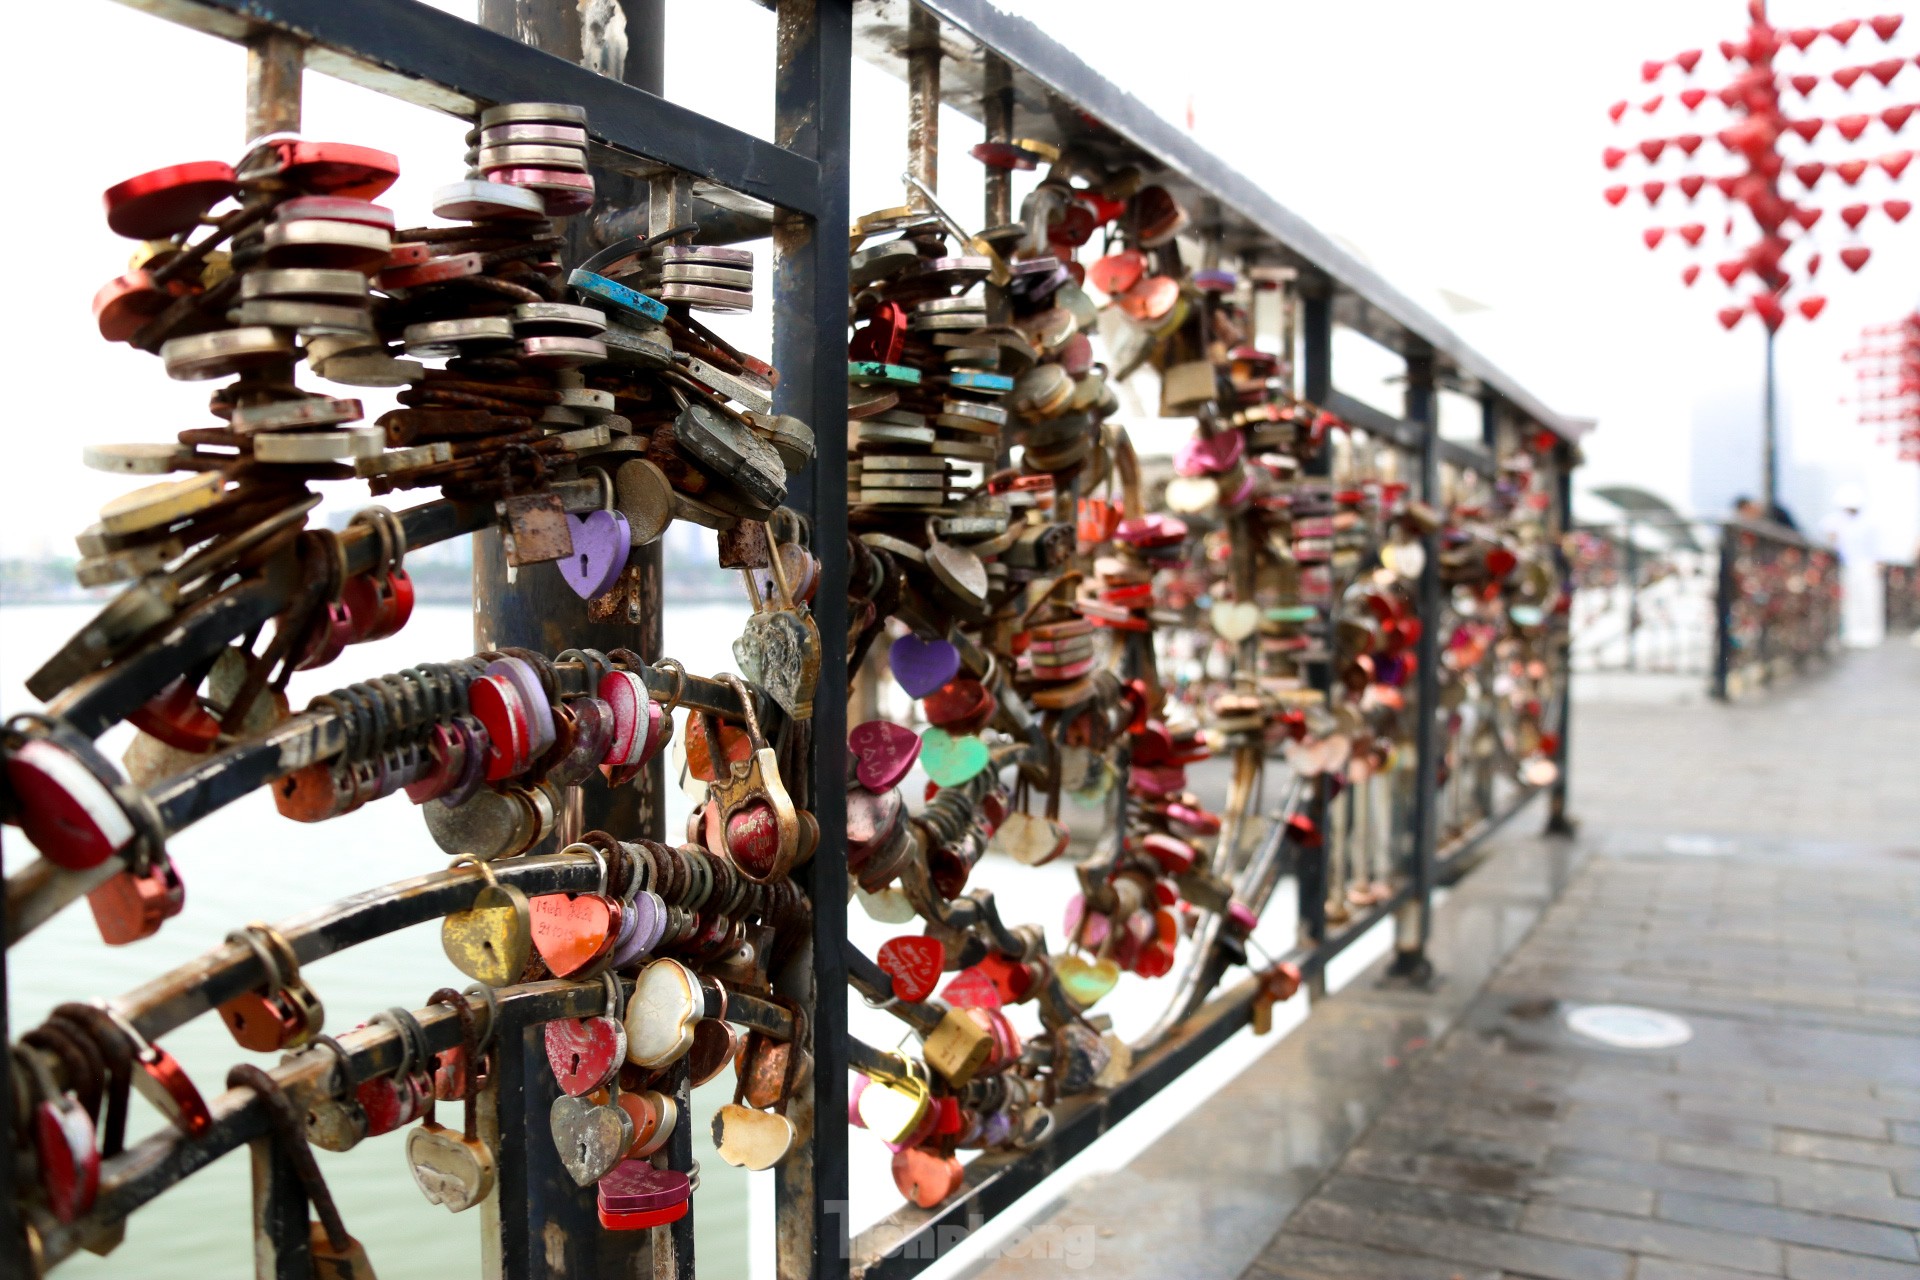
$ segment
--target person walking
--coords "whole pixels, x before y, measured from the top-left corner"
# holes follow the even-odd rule
[[[1878,560],[1874,529],[1864,513],[1865,494],[1861,485],[1847,484],[1836,494],[1838,509],[1823,522],[1822,530],[1827,542],[1835,548],[1841,563],[1843,606],[1843,640],[1851,648],[1871,648],[1881,643],[1885,634],[1885,605],[1884,584]]]

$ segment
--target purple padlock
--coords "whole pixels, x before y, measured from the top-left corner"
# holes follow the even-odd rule
[[[959,650],[942,636],[924,640],[910,633],[894,641],[889,650],[889,663],[896,682],[913,698],[923,698],[944,686],[959,672],[961,660]]]
[[[599,1181],[597,1191],[600,1206],[610,1213],[637,1213],[669,1208],[685,1201],[691,1195],[688,1174],[675,1170],[654,1168],[646,1159],[624,1159]]]
[[[662,934],[665,920],[664,900],[650,891],[643,890],[636,893],[624,912],[621,931],[612,954],[611,968],[620,969],[634,965],[657,944]]]
[[[456,808],[471,799],[484,782],[487,761],[491,748],[490,736],[478,719],[468,714],[456,716],[452,723],[466,738],[466,756],[464,769],[451,788],[438,801],[450,808]]]

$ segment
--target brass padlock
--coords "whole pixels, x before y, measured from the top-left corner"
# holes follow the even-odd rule
[[[993,1048],[991,1034],[961,1010],[949,1009],[925,1040],[922,1052],[926,1062],[956,1089],[964,1087],[986,1061]]]
[[[725,851],[742,876],[761,884],[785,878],[800,854],[801,822],[780,776],[777,757],[762,734],[754,704],[754,693],[735,675],[722,676],[741,701],[752,750],[746,761],[730,762],[726,776],[711,783],[711,793],[720,810],[720,823]],[[717,728],[708,735],[711,742],[722,741]]]

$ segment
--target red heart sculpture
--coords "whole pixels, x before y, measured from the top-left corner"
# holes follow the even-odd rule
[[[1679,99],[1688,111],[1694,111],[1707,96],[1707,91],[1698,87],[1685,90],[1677,95]]]
[[[1878,61],[1870,65],[1869,72],[1884,85],[1889,85],[1905,66],[1905,60],[1900,58],[1894,58]]]
[[[1800,207],[1796,206],[1791,215],[1804,229],[1810,230],[1823,214],[1823,210],[1816,208]]]
[[[1606,169],[1617,169],[1627,154],[1625,150],[1615,147],[1608,147],[1603,150],[1603,159]]]
[[[1824,123],[1823,119],[1815,118],[1790,122],[1788,127],[1806,141],[1811,142],[1819,133]]]
[[[924,936],[906,936],[892,939],[882,945],[877,954],[877,964],[893,978],[893,994],[900,999],[912,1003],[922,1001],[932,994],[945,963],[945,947],[936,939]]]
[[[1619,100],[1608,108],[1608,114],[1614,123],[1618,123],[1628,108],[1629,104],[1626,100]]]
[[[1844,46],[1858,29],[1861,24],[1859,19],[1846,19],[1835,23],[1827,28],[1827,32],[1839,43]]]
[[[1705,228],[1703,224],[1694,223],[1683,225],[1677,229],[1678,234],[1690,245],[1698,245],[1705,233]]]
[[[1902,15],[1879,15],[1868,20],[1871,27],[1883,42],[1891,39],[1900,27],[1903,20]]]
[[[1673,60],[1684,72],[1691,73],[1701,59],[1702,51],[1697,49],[1683,51],[1675,56]]]
[[[1651,138],[1638,143],[1638,149],[1650,163],[1656,161],[1664,149],[1667,140],[1660,138]]]
[[[1841,218],[1851,228],[1857,228],[1869,213],[1869,206],[1863,203],[1843,207],[1839,212]]]
[[[1817,274],[1822,262],[1822,254],[1814,253],[1809,256],[1806,266],[1806,273],[1810,279]]]
[[[1884,154],[1878,158],[1877,162],[1890,178],[1898,179],[1911,162],[1914,154],[1910,151],[1897,151]]]
[[[1850,160],[1836,163],[1833,167],[1837,175],[1841,177],[1848,186],[1853,186],[1866,171],[1868,167],[1868,162],[1859,160]]]
[[[1883,202],[1882,207],[1889,218],[1897,223],[1901,222],[1912,209],[1912,204],[1907,200],[1892,199]]]
[[[1825,297],[1813,296],[1800,299],[1797,304],[1797,308],[1804,318],[1811,320],[1816,318],[1824,308],[1826,301]]]
[[[1676,184],[1690,202],[1704,186],[1706,180],[1703,175],[1689,174],[1678,179]]]
[[[1857,272],[1870,258],[1871,250],[1863,246],[1850,246],[1839,250],[1839,257],[1850,271]]]
[[[1656,204],[1666,188],[1665,181],[1652,181],[1642,184],[1641,190],[1651,205]]]
[[[1625,184],[1607,187],[1603,192],[1604,197],[1611,206],[1619,206],[1627,194],[1629,189]]]
[[[1744,307],[1727,307],[1719,310],[1717,315],[1724,328],[1731,330],[1737,325],[1745,313]]]
[[[883,794],[898,786],[911,770],[920,755],[921,744],[919,736],[911,729],[889,722],[876,720],[863,723],[849,733],[848,748],[857,758],[856,776],[860,784],[876,794]]]
[[[1755,294],[1751,301],[1752,308],[1760,317],[1770,330],[1776,330],[1784,317],[1784,309],[1776,296],[1768,293]]]
[[[1647,114],[1652,114],[1658,110],[1664,99],[1664,95],[1656,95],[1641,104],[1641,110]]]
[[[1746,269],[1746,262],[1738,260],[1726,261],[1716,264],[1715,270],[1727,285],[1731,286]]]
[[[1656,80],[1666,65],[1664,61],[1650,61],[1643,61],[1641,70],[1644,81],[1650,83]]]
[[[1794,29],[1787,33],[1787,39],[1803,52],[1818,38],[1821,33],[1817,28]]]
[[[1696,264],[1691,264],[1682,271],[1683,285],[1690,287],[1695,283],[1700,273],[1700,266]]]
[[[1739,179],[1737,175],[1717,176],[1713,181],[1723,195],[1731,198]]]
[[[1811,74],[1797,74],[1790,77],[1790,84],[1804,97],[1809,96],[1813,90],[1819,83],[1819,77]]]
[[[1719,42],[1718,47],[1724,58],[1730,61],[1736,57],[1739,47],[1735,42],[1723,40]]]
[[[1898,132],[1916,109],[1915,104],[1903,104],[1884,109],[1881,113],[1881,120],[1891,132]]]
[[[1793,171],[1796,177],[1804,186],[1810,190],[1816,185],[1820,177],[1824,174],[1826,167],[1824,163],[1815,161],[1795,165]]]
[[[1832,78],[1844,88],[1849,90],[1865,72],[1865,67],[1854,66],[1841,68],[1835,71]]]
[[[1684,154],[1691,156],[1696,152],[1704,140],[1702,136],[1697,134],[1685,134],[1675,137],[1672,141]]]
[[[1664,236],[1665,228],[1655,227],[1643,231],[1643,239],[1649,249],[1657,248]]]
[[[1863,114],[1856,114],[1836,118],[1834,122],[1835,128],[1849,141],[1857,140],[1861,136],[1871,120],[1870,116]]]

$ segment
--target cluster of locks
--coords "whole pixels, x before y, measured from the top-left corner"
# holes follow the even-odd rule
[[[801,1136],[785,1111],[813,1069],[806,1008],[775,989],[810,930],[809,902],[791,876],[809,857],[844,857],[860,905],[877,921],[918,927],[847,961],[855,989],[918,1033],[917,1054],[855,1047],[851,1120],[888,1144],[901,1194],[930,1208],[963,1185],[960,1151],[1039,1144],[1062,1100],[1125,1080],[1132,1051],[1095,1007],[1126,979],[1169,979],[1171,1027],[1256,950],[1253,931],[1288,863],[1324,859],[1329,921],[1389,896],[1400,870],[1366,826],[1376,780],[1408,783],[1421,652],[1435,653],[1447,720],[1440,783],[1501,762],[1525,786],[1553,780],[1551,629],[1566,605],[1546,519],[1549,440],[1502,450],[1498,473],[1416,499],[1403,457],[1293,394],[1283,359],[1254,345],[1253,307],[1283,276],[1182,261],[1199,229],[1169,190],[1038,143],[984,145],[975,154],[999,168],[1050,167],[1013,224],[968,232],[924,188],[855,224],[850,263],[848,647],[825,646],[809,606],[823,579],[806,521],[781,504],[816,447],[808,424],[772,411],[776,372],[697,319],[752,306],[752,254],[686,242],[692,225],[621,241],[569,266],[557,220],[591,207],[584,113],[560,103],[488,108],[469,137],[468,177],[435,193],[436,226],[403,229],[375,200],[398,176],[386,154],[276,135],[241,159],[160,169],[108,192],[109,223],[143,248],[95,301],[102,336],[160,354],[171,377],[218,380],[213,426],[88,454],[96,467],[168,478],[114,501],[81,537],[83,583],[126,587],[28,683],[50,708],[7,725],[5,813],[64,877],[44,877],[27,927],[84,889],[108,944],[151,936],[184,902],[166,836],[256,786],[289,818],[314,823],[404,790],[455,867],[402,894],[475,985],[332,1038],[299,961],[324,953],[310,935],[250,924],[199,964],[208,999],[243,1048],[296,1054],[297,1078],[238,1068],[227,1084],[257,1094],[320,1211],[312,1248],[368,1273],[308,1154],[408,1126],[407,1164],[427,1198],[458,1213],[491,1194],[498,1160],[475,1124],[506,1000],[554,978],[572,1003],[543,1017],[557,1157],[617,1231],[684,1217],[698,1174],[670,1158],[686,1088],[735,1069],[736,1097],[712,1119],[720,1156],[753,1170],[787,1159]],[[413,608],[407,548],[494,525],[515,570],[557,573],[598,618],[640,619],[642,582],[630,555],[678,518],[717,529],[720,565],[742,571],[754,610],[733,649],[744,681],[616,651],[501,649],[352,684],[291,712],[287,679],[404,627]],[[31,1219],[84,1224],[138,1085],[191,1143],[209,1132],[210,1109],[156,1039],[184,1016],[178,1006],[67,1005],[16,1050],[35,1110]],[[807,734],[822,663],[847,659],[869,707],[889,680],[916,708],[851,730],[845,849],[818,849]],[[568,824],[576,788],[633,786],[677,732],[700,799],[678,846]],[[1058,932],[1009,921],[972,873],[989,852],[1033,868],[1070,856],[1078,887]],[[1122,379],[1152,369],[1162,416],[1197,423],[1160,475],[1116,424]],[[316,483],[360,478],[378,495],[430,487],[441,496],[401,514],[370,507],[340,533],[304,527]],[[398,407],[361,427],[362,404],[298,386],[297,363],[325,382],[397,390]],[[1293,966],[1265,961],[1256,1019],[1298,985]],[[91,740],[123,718],[140,731],[121,772]],[[1264,812],[1260,779],[1276,755],[1293,781],[1276,822]],[[1203,801],[1194,768],[1227,762],[1225,804]],[[1416,587],[1438,576],[1441,615],[1422,617]],[[460,1132],[437,1124],[435,1100],[463,1105]],[[1076,838],[1067,803],[1096,817],[1097,836]],[[90,1224],[89,1246],[112,1247],[112,1224]]]
[[[741,1085],[714,1125],[724,1159],[770,1168],[795,1142],[785,1105],[811,1069],[805,1011],[772,989],[811,919],[790,869],[814,853],[819,828],[785,787],[807,764],[791,716],[809,714],[810,687],[768,676],[768,652],[819,668],[819,638],[803,605],[819,574],[783,501],[788,475],[812,459],[812,430],[772,409],[773,368],[708,330],[698,315],[752,307],[753,255],[685,242],[695,226],[623,241],[568,269],[559,219],[592,206],[585,113],[569,104],[515,103],[484,110],[468,137],[467,176],[434,192],[435,225],[405,229],[376,200],[399,175],[392,155],[282,135],[259,140],[239,163],[182,164],[129,179],[105,195],[110,226],[142,244],[129,269],[95,298],[101,335],[159,355],[172,378],[223,381],[210,406],[220,425],[182,430],[177,442],[91,448],[91,466],[163,479],[113,501],[81,539],[83,585],[128,585],[28,683],[51,706],[7,726],[5,809],[54,870],[28,928],[84,890],[104,941],[119,946],[154,934],[185,902],[166,837],[254,787],[267,786],[285,817],[321,822],[403,789],[455,866],[431,881],[448,957],[477,984],[332,1038],[299,960],[314,956],[313,933],[250,924],[204,961],[197,979],[241,1048],[322,1056],[318,1078],[237,1068],[227,1085],[257,1093],[316,1205],[314,1254],[370,1276],[306,1148],[339,1150],[410,1124],[406,1162],[427,1198],[458,1213],[494,1187],[496,1156],[475,1130],[505,996],[547,977],[581,983],[597,1012],[546,1021],[556,1153],[614,1230],[640,1230],[684,1217],[698,1173],[667,1158],[685,1090],[734,1066]],[[679,517],[721,530],[723,560],[767,573],[770,602],[738,646],[748,677],[705,678],[625,651],[489,652],[345,686],[294,714],[284,694],[290,675],[402,630],[414,609],[407,549],[496,524],[511,567],[555,573],[601,617],[636,616],[640,587],[628,559]],[[90,1249],[117,1245],[120,1224],[90,1222],[103,1162],[122,1156],[128,1089],[139,1086],[188,1142],[207,1141],[215,1112],[157,1038],[180,1021],[177,1012],[106,1002],[66,1006],[15,1050],[31,1096],[29,1214],[39,1240],[82,1227]],[[682,845],[581,833],[558,860],[597,869],[586,891],[528,893],[495,869],[551,840],[578,786],[630,787],[673,737],[684,706],[687,770],[710,787]],[[428,487],[439,499],[399,514],[372,506],[338,533],[305,526],[317,483],[360,478],[377,494]],[[397,390],[398,406],[364,426],[361,402],[301,388],[298,364],[326,383]],[[118,719],[139,730],[120,768],[91,739]],[[462,1132],[435,1122],[435,1099],[465,1106]],[[382,1034],[400,1050],[370,1071],[365,1047]]]

